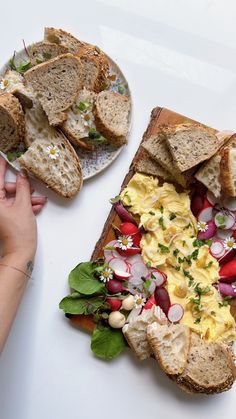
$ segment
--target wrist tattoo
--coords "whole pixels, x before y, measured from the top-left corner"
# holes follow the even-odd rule
[[[27,264],[27,273],[30,277],[31,276],[34,266],[33,261],[29,261]]]

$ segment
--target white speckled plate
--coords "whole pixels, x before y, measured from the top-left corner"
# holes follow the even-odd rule
[[[96,147],[94,151],[90,152],[80,149],[76,150],[81,162],[84,180],[89,179],[96,175],[102,171],[106,168],[115,160],[122,150],[123,146],[119,148],[115,148],[108,144],[101,144]],[[123,89],[122,93],[130,97],[131,96],[127,81],[125,77],[116,63],[107,55],[110,65],[110,73],[116,76],[115,81],[111,81],[110,90],[121,93],[120,89]],[[24,60],[28,59],[25,49],[23,49],[15,54],[15,62],[17,65]],[[4,76],[4,74],[8,67],[8,61],[0,70],[0,78]],[[20,168],[18,163],[14,161],[10,163],[12,167],[19,171]],[[6,154],[1,152],[1,155],[8,161]],[[129,125],[131,125],[131,111],[130,113]],[[31,47],[28,45],[27,49]]]

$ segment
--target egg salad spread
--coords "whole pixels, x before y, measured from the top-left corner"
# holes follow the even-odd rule
[[[209,252],[209,242],[197,240],[196,220],[190,209],[190,200],[188,192],[178,193],[172,184],[166,183],[160,186],[156,177],[136,173],[121,194],[122,203],[135,215],[145,230],[140,244],[142,251],[142,257],[147,266],[158,268],[167,275],[167,281],[166,288],[170,297],[171,304],[178,303],[184,308],[184,314],[180,322],[188,326],[207,341],[218,341],[230,342],[236,339],[235,326],[235,321],[230,312],[230,306],[226,304],[214,285],[219,280],[219,265],[217,261]]]

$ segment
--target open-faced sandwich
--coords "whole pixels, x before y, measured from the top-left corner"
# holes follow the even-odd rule
[[[230,189],[236,180],[233,169],[234,136],[220,133],[190,121],[180,125],[184,118],[167,110],[155,109],[151,122],[124,182],[120,194],[112,200],[113,208],[104,227],[102,235],[96,246],[90,262],[80,264],[69,274],[69,284],[73,292],[61,301],[60,306],[73,323],[92,331],[91,348],[97,356],[108,359],[116,356],[128,345],[140,361],[154,357],[167,376],[189,393],[218,393],[232,388],[236,375],[233,346],[236,336],[233,304],[236,296],[236,195],[233,191],[226,195],[225,183]],[[230,160],[232,165],[229,175],[233,180],[222,183],[219,194],[211,185],[227,178],[220,161],[216,174],[209,170],[209,175],[203,175],[218,155]],[[205,182],[194,181],[195,172],[198,180],[201,175]],[[169,125],[162,125],[167,120]]]
[[[78,148],[91,152],[105,145],[111,146],[115,150],[127,143],[131,103],[127,85],[121,85],[113,69],[111,60],[97,47],[81,41],[61,29],[45,28],[44,40],[25,48],[24,53],[15,54],[4,71],[0,84],[0,151],[6,154],[9,160],[30,172],[59,194],[65,197],[73,197],[81,189],[83,178],[80,161],[76,152]]]

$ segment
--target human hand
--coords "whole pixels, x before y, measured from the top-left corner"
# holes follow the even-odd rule
[[[5,177],[7,162],[2,158],[0,158],[0,238],[3,243],[3,256],[10,254],[14,254],[18,256],[22,256],[32,260],[35,254],[37,243],[37,231],[35,215],[38,214],[46,202],[46,197],[42,196],[35,197],[31,195],[30,185],[26,175],[22,172],[17,175],[16,182],[5,182]]]

